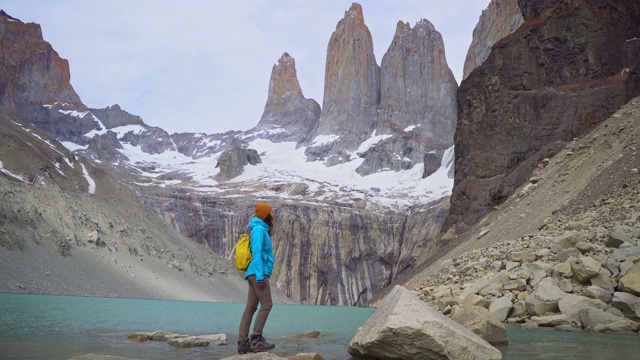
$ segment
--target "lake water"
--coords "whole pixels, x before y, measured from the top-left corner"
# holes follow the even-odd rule
[[[127,299],[5,294],[0,294],[0,359],[64,359],[88,353],[96,353],[143,359],[219,359],[236,354],[236,338],[238,322],[245,304]],[[275,304],[265,327],[266,338],[277,345],[274,353],[284,357],[301,352],[318,352],[328,360],[351,359],[346,350],[349,342],[357,330],[376,310],[367,308]],[[515,326],[508,326],[509,345],[500,347],[505,359],[640,359],[640,336],[636,334],[617,335],[589,333],[571,333],[548,330],[525,330]],[[149,342],[137,343],[128,341],[127,335],[134,332],[157,330],[189,334],[227,333],[229,345],[187,349],[176,348],[163,342]],[[290,336],[311,331],[319,331],[326,336],[319,339],[294,339]]]

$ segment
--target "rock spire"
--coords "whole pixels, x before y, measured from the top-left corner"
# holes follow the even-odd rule
[[[380,69],[376,62],[371,34],[365,23],[361,5],[357,3],[353,3],[342,19],[338,23],[329,41],[326,60],[324,94],[322,112],[317,126],[306,141],[310,146],[306,152],[309,160],[321,159],[328,155],[335,154],[344,149],[353,150],[372,133],[375,126],[377,109],[380,98]],[[332,135],[336,137],[332,142],[314,143],[320,135]]]
[[[316,126],[320,113],[320,106],[314,99],[306,99],[303,95],[297,76],[295,64],[295,59],[285,52],[273,67],[270,80],[267,100],[263,114],[255,130],[273,130],[263,132],[269,134],[269,138],[275,141],[300,141]]]
[[[457,117],[457,104],[456,100],[457,84],[445,58],[444,43],[441,35],[427,19],[418,21],[413,29],[408,23],[398,22],[395,35],[381,62],[381,98],[375,135],[393,135],[378,143],[364,154],[365,161],[357,171],[363,176],[386,168],[396,171],[409,168],[423,161],[425,154],[435,150],[443,150],[452,146]]]

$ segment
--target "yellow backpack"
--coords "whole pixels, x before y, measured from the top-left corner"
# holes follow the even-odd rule
[[[250,247],[250,236],[246,234],[240,234],[238,242],[235,247],[235,263],[238,270],[246,271],[252,259],[252,255]]]

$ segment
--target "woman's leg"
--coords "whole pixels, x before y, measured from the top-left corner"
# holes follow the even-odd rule
[[[250,276],[247,282],[248,284],[248,290],[247,301],[245,309],[243,314],[241,320],[239,327],[239,331],[238,342],[240,342],[248,340],[249,336],[248,336],[253,316],[257,309],[260,300],[256,292],[252,282],[249,279],[253,278],[255,284],[255,276]]]
[[[250,277],[250,282],[253,287],[256,296],[260,304],[260,309],[256,317],[253,329],[252,335],[262,335],[264,327],[271,309],[272,307],[272,301],[269,278],[265,277],[265,283],[263,287],[259,287],[256,281],[254,276],[252,280]]]

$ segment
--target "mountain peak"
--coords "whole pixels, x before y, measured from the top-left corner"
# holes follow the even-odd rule
[[[6,17],[10,20],[16,21],[22,23],[22,21],[18,19],[13,17],[8,14],[3,10],[0,10],[0,16]]]
[[[345,15],[344,18],[347,19],[354,19],[358,21],[364,22],[364,19],[362,7],[359,3],[353,2],[349,10],[345,11]]]
[[[316,101],[304,98],[297,76],[295,64],[295,59],[285,51],[273,67],[270,80],[267,100],[263,114],[253,133],[259,136],[263,134],[274,140],[281,141],[301,141],[316,124],[320,113],[320,106]],[[272,131],[265,130],[276,130],[277,134]]]

